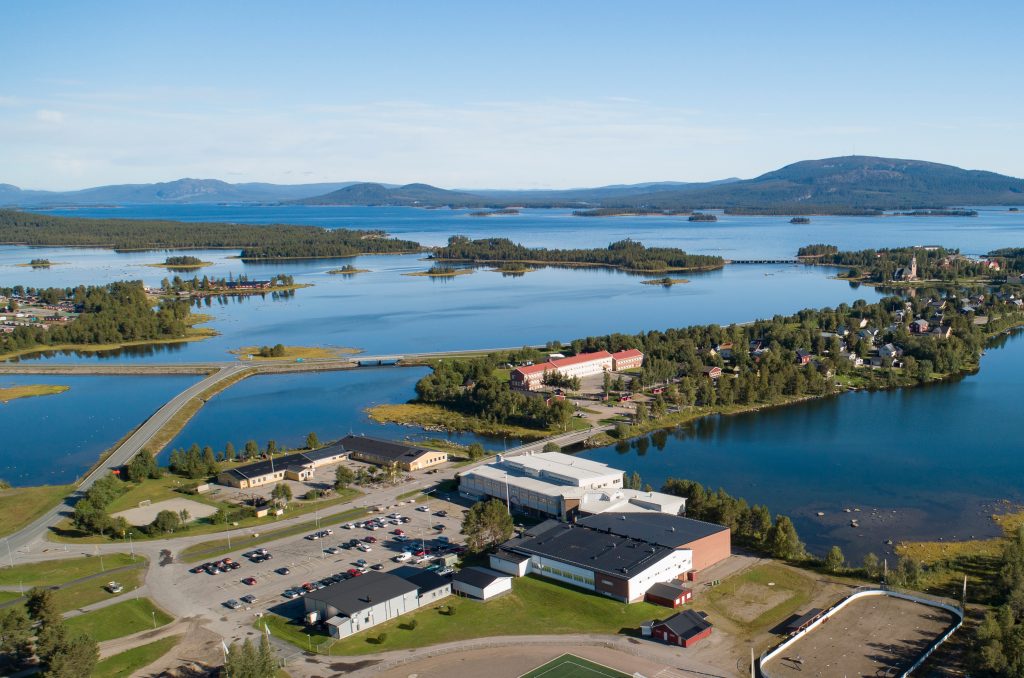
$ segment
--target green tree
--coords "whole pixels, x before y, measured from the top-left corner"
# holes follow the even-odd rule
[[[511,538],[513,531],[513,520],[504,503],[497,499],[478,502],[471,507],[463,522],[462,531],[466,536],[467,546],[471,552],[477,553]]]
[[[260,452],[259,447],[255,440],[250,439],[245,443],[244,452],[244,458],[249,459],[259,456]]]
[[[771,555],[777,558],[788,560],[797,560],[803,558],[805,554],[805,546],[800,540],[791,520],[787,516],[778,515],[773,526],[767,533],[765,547]]]
[[[272,678],[277,672],[277,663],[266,637],[262,636],[258,649],[248,637],[240,644],[232,643],[228,650],[227,657],[224,667],[224,674],[231,678]]]
[[[543,447],[543,452],[561,452],[561,447],[557,443],[551,442],[547,442]]]
[[[317,435],[315,432],[310,432],[306,438],[306,448],[311,450],[319,448],[321,445]]]
[[[285,483],[278,483],[273,489],[271,493],[272,498],[281,501],[291,501],[293,497],[292,491],[289,485]]]
[[[340,465],[336,468],[335,475],[335,482],[334,486],[336,490],[341,490],[346,488],[355,481],[356,477],[352,470],[346,466]]]
[[[161,510],[150,524],[146,530],[151,534],[162,534],[173,533],[182,527],[181,519],[178,513],[168,510]]]
[[[232,442],[228,441],[225,446],[225,458],[230,461],[232,461],[235,459],[236,455],[234,446]]]
[[[62,638],[43,660],[46,668],[40,674],[45,678],[77,678],[92,674],[99,657],[98,643],[87,635],[80,633],[73,635],[64,634]]]
[[[133,482],[141,482],[148,478],[160,478],[160,470],[151,452],[147,449],[143,449],[130,460],[126,469],[126,473],[129,480]]]
[[[32,620],[44,626],[50,624],[57,623],[62,620],[62,616],[57,607],[53,593],[49,588],[35,587],[28,592],[25,605],[27,613]]]
[[[32,642],[33,633],[32,624],[23,606],[13,606],[4,610],[0,610],[0,653],[12,658],[14,662],[19,664],[29,659],[33,655]]]
[[[867,577],[872,578],[877,578],[879,574],[879,559],[877,555],[872,552],[868,552],[864,557],[862,562],[862,566]]]
[[[276,440],[271,439],[267,443],[266,447],[266,451],[267,455],[272,456],[277,454],[278,450]]]
[[[828,552],[824,560],[824,565],[829,572],[836,573],[843,569],[845,564],[845,558],[839,546],[833,545]]]
[[[467,454],[469,459],[475,461],[481,459],[485,456],[485,450],[481,443],[473,442],[467,448]]]

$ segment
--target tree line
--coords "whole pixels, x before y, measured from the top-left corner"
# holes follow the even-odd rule
[[[244,259],[347,257],[365,253],[387,253],[416,252],[422,249],[419,243],[391,238],[381,230],[327,229],[318,227],[276,224],[263,226],[221,222],[209,223],[189,223],[163,220],[95,219],[56,216],[10,210],[0,210],[0,241],[35,246],[91,246],[120,250],[240,248]]]
[[[4,671],[4,675],[10,675],[19,669],[30,665],[35,657],[37,675],[47,678],[74,678],[91,675],[99,659],[98,643],[84,633],[69,631],[50,588],[36,587],[29,591],[25,605],[14,605],[0,612],[0,669],[5,664],[10,671]]]
[[[969,259],[961,255],[958,249],[949,249],[942,247],[907,247],[840,251],[836,246],[818,244],[798,248],[798,256],[817,256],[815,260],[808,263],[828,264],[851,267],[850,277],[865,276],[873,282],[884,283],[898,279],[897,272],[910,266],[912,261],[917,260],[917,277],[928,280],[954,281],[960,278],[970,278],[988,276],[990,271],[980,262]]]
[[[540,262],[554,264],[588,264],[609,266],[630,270],[658,271],[669,269],[694,269],[717,268],[724,265],[724,260],[717,256],[689,254],[677,248],[646,247],[641,243],[628,239],[612,243],[605,248],[583,249],[560,249],[530,248],[505,238],[490,238],[471,240],[465,236],[450,236],[447,246],[436,249],[431,256],[435,259],[480,262],[516,261],[521,262]]]
[[[32,325],[15,327],[13,332],[0,335],[0,353],[63,344],[97,344],[152,340],[184,337],[187,328],[186,321],[189,316],[189,304],[181,301],[163,301],[155,308],[146,295],[141,281],[111,283],[105,286],[81,286],[65,289],[53,288],[37,291],[43,303],[55,304],[64,301],[72,302],[79,316],[67,324],[52,324],[47,329]],[[17,294],[17,288],[10,288],[10,293]]]
[[[165,278],[161,280],[161,289],[167,293],[192,292],[219,292],[230,290],[229,283],[246,283],[251,281],[247,275],[243,274],[236,278],[232,276],[225,278],[211,278],[205,275],[201,278],[194,276],[190,279],[184,279],[179,276],[175,276],[171,279]],[[270,290],[283,286],[290,286],[294,284],[294,276],[287,274],[277,274],[268,279],[271,284]]]

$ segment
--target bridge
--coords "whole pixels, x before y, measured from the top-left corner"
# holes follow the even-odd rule
[[[725,264],[798,264],[803,262],[795,258],[787,258],[785,259],[755,259],[733,260],[726,260]]]

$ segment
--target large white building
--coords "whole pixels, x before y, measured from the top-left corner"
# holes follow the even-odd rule
[[[477,499],[493,497],[507,502],[512,510],[565,519],[575,517],[578,513],[595,514],[607,511],[626,512],[652,511],[677,515],[685,509],[685,499],[658,492],[645,492],[623,488],[623,472],[605,464],[557,452],[499,458],[494,462],[479,466],[460,474],[460,493],[467,497]]]
[[[545,374],[556,374],[566,378],[576,377],[582,378],[609,371],[617,371],[642,367],[644,357],[643,353],[635,349],[629,349],[612,354],[606,351],[587,353],[569,357],[552,359],[544,363],[519,367],[510,372],[510,387],[522,390],[538,390],[543,384]]]

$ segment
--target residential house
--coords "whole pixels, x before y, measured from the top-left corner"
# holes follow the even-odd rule
[[[652,637],[668,644],[688,648],[711,635],[712,631],[712,626],[702,614],[692,610],[684,610],[663,621],[649,623],[641,626],[642,635]]]
[[[910,331],[915,334],[924,334],[928,332],[929,326],[929,321],[922,319],[916,319],[910,323]]]
[[[715,380],[719,379],[722,375],[722,368],[715,366],[706,366],[701,369],[703,375],[708,378]]]
[[[801,365],[805,365],[809,364],[812,358],[812,354],[808,351],[803,349],[796,350],[796,357],[797,363]]]

